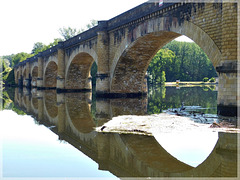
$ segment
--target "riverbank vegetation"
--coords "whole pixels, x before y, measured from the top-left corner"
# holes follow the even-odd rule
[[[166,82],[176,82],[176,80],[187,81],[203,81],[203,77],[209,79],[213,77],[217,77],[217,74],[211,62],[207,56],[203,51],[198,45],[194,43],[184,42],[172,41],[159,50],[149,65],[147,70],[148,76],[148,84],[163,84]]]

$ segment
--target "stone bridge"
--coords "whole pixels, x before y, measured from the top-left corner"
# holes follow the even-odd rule
[[[219,78],[218,105],[218,113],[222,115],[236,116],[237,112],[237,103],[239,99],[237,95],[237,18],[237,9],[239,5],[236,3],[166,3],[161,7],[156,3],[150,3],[149,2],[140,5],[107,21],[99,21],[98,25],[66,41],[58,43],[58,45],[22,62],[15,66],[14,70],[15,74],[15,82],[20,86],[35,87],[42,89],[56,88],[57,92],[91,90],[91,79],[90,70],[93,62],[96,62],[98,68],[96,78],[96,94],[107,97],[127,95],[141,95],[147,93],[146,78],[146,70],[153,57],[159,49],[172,40],[182,35],[189,37],[202,48],[207,55],[218,72]]]
[[[99,170],[106,170],[119,177],[211,177],[236,177],[238,172],[237,159],[237,150],[238,146],[237,142],[237,134],[225,133],[218,133],[218,139],[216,144],[207,144],[212,146],[212,151],[204,161],[196,167],[189,166],[172,155],[152,136],[113,134],[115,133],[97,133],[93,127],[100,126],[114,116],[125,114],[144,114],[143,110],[146,103],[144,99],[132,99],[133,102],[126,103],[126,99],[109,99],[106,101],[98,101],[96,111],[95,118],[91,113],[91,93],[58,94],[54,91],[38,91],[30,93],[25,88],[22,92],[15,88],[15,95],[9,96],[14,98],[14,106],[17,107],[33,117],[38,124],[43,124],[53,132],[58,135],[60,140],[65,140],[73,146],[99,164]]]

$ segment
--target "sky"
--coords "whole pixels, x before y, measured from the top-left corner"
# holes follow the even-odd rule
[[[92,19],[97,20],[108,20],[146,1],[147,0],[123,0],[119,1],[113,0],[43,0],[0,0],[0,56],[14,54],[21,52],[31,53],[34,43],[39,42],[46,44],[48,44],[56,38],[60,38],[62,36],[58,33],[59,28],[68,27],[79,29],[84,28]],[[182,41],[189,41],[188,39],[181,37]]]

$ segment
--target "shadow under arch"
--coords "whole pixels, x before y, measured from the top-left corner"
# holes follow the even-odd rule
[[[65,85],[65,89],[69,90],[78,91],[84,90],[88,90],[92,89],[91,79],[91,67],[95,61],[97,65],[97,56],[94,50],[88,50],[81,48],[80,50],[72,53],[66,66],[66,71],[65,80],[66,78]]]
[[[77,130],[76,133],[78,134],[79,132],[84,134],[92,132],[96,126],[91,113],[91,104],[90,99],[91,93],[70,93],[65,95],[66,115],[66,119],[73,130],[73,132],[75,128]]]
[[[110,68],[110,78],[111,76],[110,89],[111,93],[136,93],[143,92],[145,74],[148,66],[152,59],[159,49],[160,49],[169,42],[178,37],[184,35],[192,39],[195,43],[199,45],[207,55],[213,64],[214,68],[220,63],[221,59],[221,53],[215,42],[211,39],[209,35],[200,28],[192,23],[187,21],[179,24],[178,18],[172,18],[170,23],[169,17],[160,17],[139,25],[132,29],[121,43],[114,57],[113,62]]]

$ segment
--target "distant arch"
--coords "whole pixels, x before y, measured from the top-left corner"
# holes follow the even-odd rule
[[[37,87],[37,83],[38,73],[38,67],[36,66],[34,66],[31,73],[32,75],[32,79],[31,84],[33,87]]]
[[[26,80],[27,78],[26,67],[25,69],[24,67],[22,76],[23,78],[23,85],[26,86],[27,84]]]

